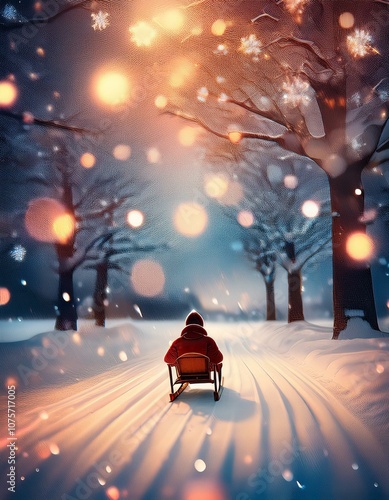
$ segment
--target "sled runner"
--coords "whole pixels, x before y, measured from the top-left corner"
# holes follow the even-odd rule
[[[223,387],[223,379],[221,373],[221,368],[211,367],[209,356],[194,352],[184,354],[177,358],[175,364],[168,366],[171,390],[170,397],[170,402],[174,401],[186,388],[190,384],[210,383],[214,385],[214,400],[219,401]],[[175,367],[177,378],[173,383],[173,367]],[[174,391],[174,385],[180,384],[178,389]]]

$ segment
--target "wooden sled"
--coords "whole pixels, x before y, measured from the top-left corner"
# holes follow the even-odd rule
[[[223,388],[223,383],[224,379],[222,378],[221,369],[211,368],[210,360],[208,356],[195,352],[191,352],[178,357],[174,365],[168,365],[170,383],[171,389],[170,398],[170,402],[174,401],[187,387],[190,384],[210,383],[214,385],[214,400],[219,401]],[[177,377],[173,383],[173,367],[175,368]],[[179,388],[174,391],[174,385],[179,384]]]

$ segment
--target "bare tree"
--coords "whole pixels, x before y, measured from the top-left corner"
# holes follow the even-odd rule
[[[176,115],[236,144],[252,139],[257,141],[259,150],[268,142],[286,151],[313,159],[327,174],[331,192],[331,209],[334,215],[332,228],[333,248],[333,269],[334,339],[345,328],[350,311],[359,310],[374,330],[378,328],[370,267],[367,260],[355,260],[348,255],[347,242],[354,233],[366,233],[366,226],[363,221],[364,201],[361,173],[365,169],[383,162],[387,157],[388,68],[387,45],[385,36],[388,16],[388,3],[383,1],[367,2],[353,2],[349,0],[304,2],[296,0],[285,2],[243,0],[228,12],[231,19],[219,24],[219,32],[212,27],[218,15],[210,1],[192,3],[193,17],[202,22],[202,34],[189,36],[172,46],[173,53],[186,57],[189,69],[185,84],[181,86],[173,82],[174,92],[166,88],[171,98],[166,112]]]

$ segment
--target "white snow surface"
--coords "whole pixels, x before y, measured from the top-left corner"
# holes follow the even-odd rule
[[[357,318],[350,321],[348,328],[362,338],[331,340],[331,327],[298,322],[289,325],[279,322],[251,323],[207,323],[206,328],[224,354],[224,389],[220,402],[213,401],[212,385],[193,385],[170,404],[168,372],[162,356],[182,328],[182,322],[111,321],[105,329],[82,323],[78,333],[48,331],[45,324],[40,325],[45,333],[24,341],[0,343],[1,365],[1,422],[1,472],[0,497],[27,500],[122,499],[179,500],[296,500],[360,500],[389,499],[389,335],[369,339],[365,323]],[[10,437],[7,432],[6,411],[7,385],[16,384],[16,493],[7,492],[6,475],[9,470]]]

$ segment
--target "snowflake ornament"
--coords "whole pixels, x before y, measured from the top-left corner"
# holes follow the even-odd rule
[[[212,52],[216,55],[224,55],[224,56],[228,54],[228,49],[226,45],[224,44],[219,44],[215,50]]]
[[[17,20],[18,16],[17,10],[16,9],[13,5],[7,4],[6,4],[3,9],[1,13],[1,14],[4,18],[8,20],[13,21]]]
[[[302,78],[297,77],[290,82],[288,81],[283,83],[282,88],[284,92],[282,97],[284,102],[293,106],[308,105],[311,99],[308,93],[310,86],[308,82],[301,79]]]
[[[355,29],[354,33],[347,36],[347,46],[348,50],[353,57],[356,58],[364,57],[369,53],[373,52],[377,53],[377,50],[372,47],[373,38],[369,32],[365,30],[359,29]]]
[[[251,34],[247,37],[242,37],[241,40],[241,44],[239,50],[245,54],[248,55],[252,55],[253,57],[253,61],[258,61],[259,59],[258,57],[262,50],[262,44],[260,40],[258,40],[255,34]]]
[[[96,32],[96,30],[101,31],[105,29],[109,26],[109,21],[108,16],[109,18],[109,14],[108,12],[104,12],[100,10],[98,13],[93,13],[91,14],[92,20],[92,27]]]
[[[26,254],[26,250],[23,246],[19,244],[20,245],[15,245],[9,253],[10,257],[16,261],[18,262],[22,262],[24,259]]]

